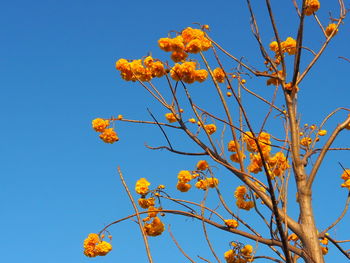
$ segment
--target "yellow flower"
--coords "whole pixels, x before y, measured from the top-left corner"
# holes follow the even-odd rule
[[[270,50],[274,51],[275,52],[279,51],[278,50],[278,45],[277,41],[272,41],[274,42],[271,42],[269,46]]]
[[[224,257],[227,263],[233,263],[237,262],[236,257],[236,255],[233,250],[229,250],[224,253]]]
[[[341,176],[342,179],[345,180],[346,180],[350,179],[350,169],[346,169]]]
[[[180,181],[176,184],[178,185],[176,186],[179,191],[181,192],[185,192],[189,191],[189,190],[191,187],[191,185],[187,183],[181,182]]]
[[[342,185],[341,183],[341,187],[348,188],[346,189],[350,190],[350,179],[346,180]]]
[[[208,161],[202,160],[201,160],[197,163],[196,168],[197,166],[197,170],[201,170],[203,171],[208,169],[209,167],[208,163],[206,162]]]
[[[290,55],[294,55],[296,52],[296,39],[295,41],[292,37],[288,37],[285,41],[281,43],[281,45],[283,52],[287,52]]]
[[[319,136],[325,136],[327,134],[327,130],[320,130],[318,133]]]
[[[225,223],[228,227],[233,228],[237,228],[239,224],[237,223],[239,222],[233,219],[227,219],[229,220],[224,220]]]
[[[207,178],[206,181],[208,187],[211,188],[215,188],[215,185],[216,187],[219,183],[218,179],[217,178],[209,177],[211,178]]]
[[[213,70],[213,76],[216,81],[220,83],[223,83],[225,80],[225,75],[224,71],[220,68],[217,68]]]
[[[146,235],[151,236],[157,236],[161,234],[165,230],[164,225],[158,217],[155,217],[151,223],[145,223],[144,228],[144,232],[145,230]]]
[[[232,94],[231,92],[227,92],[226,94],[229,98],[230,96],[231,98]]]
[[[186,52],[191,53],[196,53],[200,52],[202,48],[201,43],[202,42],[198,39],[194,39],[190,41],[186,46]]]
[[[238,186],[235,191],[234,194],[234,195],[236,199],[240,199],[244,198],[245,194],[246,196],[247,191],[246,187],[243,185],[239,186]]]
[[[185,45],[184,45],[182,36],[181,35],[176,37],[172,39],[171,40],[171,50],[174,51],[183,51],[185,49]]]
[[[282,152],[277,152],[274,156],[270,157],[267,161],[271,171],[272,180],[275,176],[281,176],[284,172],[285,170],[289,168],[289,165],[288,160]]]
[[[322,253],[324,255],[326,255],[328,252],[328,247],[321,247]]]
[[[328,245],[328,239],[326,238],[322,238],[320,241],[320,243],[324,245]]]
[[[152,218],[157,216],[158,212],[155,210],[161,210],[154,207],[155,206],[151,206],[149,207],[148,208],[148,217]]]
[[[320,4],[318,0],[306,0],[305,6],[306,5],[305,11],[305,15],[308,16],[312,15],[314,12],[318,11],[319,7],[320,9]]]
[[[196,120],[194,118],[190,118],[188,121],[191,123],[196,123]]]
[[[252,201],[246,201],[242,199],[238,199],[236,202],[237,207],[241,209],[247,210],[248,211],[252,208],[254,207],[254,202]]]
[[[107,129],[106,129],[101,133],[99,137],[106,143],[111,143],[111,144],[119,140],[119,139],[116,133],[113,128],[109,128]]]
[[[163,63],[160,61],[156,61],[154,62],[153,62],[149,68],[150,71],[153,77],[157,77],[159,78],[165,75],[166,73]]]
[[[183,30],[181,34],[185,43],[188,43],[194,39],[200,39],[204,38],[205,35],[203,31],[199,29],[194,29],[190,27],[187,27],[187,28]]]
[[[298,236],[294,233],[292,233],[292,234],[288,236],[288,241],[290,241],[290,240],[295,242],[296,240],[297,242],[299,240]]]
[[[172,113],[167,113],[166,112],[165,117],[169,123],[172,123],[177,121],[176,116]]]
[[[264,155],[264,157],[269,155],[271,148],[270,144],[271,144],[270,138],[270,134],[269,134],[265,132],[261,132],[257,138],[260,147]],[[246,132],[243,137],[243,141],[246,143],[247,149],[248,151],[253,152],[258,152],[258,147],[254,139],[254,137],[252,133],[250,132]]]
[[[105,241],[101,241],[98,235],[94,233],[92,233],[87,236],[89,237],[84,240],[84,254],[89,257],[103,256],[105,255],[112,250],[112,245]]]
[[[95,251],[98,256],[104,256],[112,250],[112,245],[109,243],[105,241],[101,241],[103,242],[97,244],[95,248]]]
[[[228,151],[233,152],[237,152],[237,149],[236,144],[234,140],[230,140],[232,141],[229,141],[228,146]]]
[[[208,125],[204,125],[204,128],[209,135],[210,135],[216,132],[216,128],[217,129],[215,125],[213,124],[206,124]]]
[[[105,120],[101,118],[97,118],[92,121],[92,125],[93,129],[97,132],[102,132],[110,125],[109,120]]]
[[[174,51],[171,55],[171,59],[175,62],[184,62],[188,56],[188,54],[186,52],[182,51]]]
[[[158,44],[161,49],[167,52],[172,51],[172,40],[169,38],[162,38],[158,40]]]
[[[202,70],[197,70],[194,72],[195,76],[195,81],[201,82],[200,83],[205,81],[206,80],[208,76],[208,72],[204,69],[200,69]]]
[[[151,197],[151,198],[146,199],[144,198],[140,198],[138,199],[138,203],[140,206],[141,207],[145,209],[149,208],[150,206],[154,206],[155,202],[155,199]]]
[[[261,171],[262,171],[262,165],[263,167],[261,156],[260,154],[250,154],[250,159],[251,161],[247,168],[249,172],[256,174],[257,173]]]
[[[325,31],[326,32],[326,36],[328,37],[335,31],[334,35],[338,32],[337,25],[337,24],[332,23],[328,25]]]
[[[305,137],[301,140],[300,144],[306,147],[307,147],[312,143],[312,139],[309,137]]]
[[[116,63],[116,69],[120,71],[122,71],[128,68],[129,68],[129,62],[125,59],[121,58],[123,59],[119,59]]]
[[[148,193],[150,184],[147,180],[146,178],[141,178],[136,182],[135,189],[136,193],[140,194],[141,195],[146,195]]]
[[[251,256],[249,255],[253,252],[253,248],[252,246],[248,244],[249,245],[245,245],[241,250],[241,253],[245,256]]]
[[[235,154],[230,155],[230,160],[234,162],[239,163],[240,162],[238,153],[233,153]],[[245,155],[241,153],[243,159],[247,158],[246,157]]]
[[[193,179],[192,174],[191,175],[190,171],[185,170],[181,170],[178,174],[178,178],[179,182],[186,183],[187,183]]]
[[[176,81],[182,80],[184,82],[189,84],[194,82],[195,80],[196,72],[195,74],[196,68],[196,62],[191,61],[189,62],[185,62],[182,64],[177,64],[177,62],[171,70],[170,74],[172,78]]]

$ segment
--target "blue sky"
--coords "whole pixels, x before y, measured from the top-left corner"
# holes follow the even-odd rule
[[[169,192],[178,197],[198,199],[198,190],[182,195],[174,190],[178,170],[192,169],[199,158],[178,156],[162,151],[145,150],[144,143],[156,146],[166,143],[157,127],[129,125],[125,123],[117,124],[120,141],[113,145],[104,144],[91,128],[91,120],[97,117],[108,117],[120,114],[132,119],[150,119],[146,109],[148,106],[160,119],[165,112],[137,84],[122,81],[114,66],[118,58],[137,59],[151,52],[156,58],[169,59],[157,46],[157,40],[172,30],[180,31],[196,22],[211,25],[211,36],[237,56],[262,68],[262,61],[250,30],[245,1],[190,2],[181,0],[172,3],[161,1],[65,1],[23,1],[3,1],[0,5],[0,29],[1,43],[0,58],[1,114],[1,173],[0,195],[2,211],[0,219],[0,243],[3,262],[69,263],[84,262],[147,262],[136,223],[130,221],[111,227],[114,250],[106,257],[88,259],[82,253],[82,243],[87,234],[99,231],[103,226],[132,212],[131,206],[118,178],[116,168],[120,166],[130,187],[141,177],[146,177],[155,185],[162,183],[169,185]],[[348,76],[350,65],[337,56],[350,57],[348,46],[350,31],[346,22],[326,52],[301,85],[298,100],[303,123],[318,124],[329,112],[338,107],[349,107]],[[316,183],[314,204],[318,222],[323,227],[332,220],[327,218],[340,213],[348,191],[339,187],[341,170],[337,162],[342,162],[345,167],[350,167],[348,151],[329,156]],[[188,219],[167,215],[165,222],[172,225],[173,232],[188,251],[193,251],[192,256],[200,255],[211,258],[209,251],[200,237],[200,224]],[[296,35],[295,14],[291,1],[273,1],[282,38]],[[164,233],[161,237],[151,239],[155,262],[180,262],[185,260],[177,251],[168,234]],[[305,44],[315,49],[322,41],[321,32],[309,16]],[[257,18],[262,20],[260,27],[266,47],[273,39],[271,28],[266,21],[266,11],[263,6],[256,6]],[[210,232],[220,257],[228,248],[228,242],[237,239],[226,233]],[[328,22],[328,10],[337,15],[337,1],[323,1],[319,16],[325,26]],[[271,96],[273,88],[264,86],[264,81],[247,78],[249,87],[258,93]],[[245,102],[254,123],[261,123],[258,113],[260,105],[248,96]],[[208,102],[209,87],[204,84],[193,89],[194,96],[201,102]],[[239,181],[227,176],[225,195],[230,198]],[[192,147],[184,137],[170,132],[176,145],[182,149]],[[332,234],[344,239],[343,233],[350,231],[349,226],[341,223]],[[350,133],[344,134],[334,144],[349,147]],[[346,113],[339,113],[326,128],[331,129],[345,117]],[[332,246],[328,258],[338,262],[346,262],[334,254]],[[226,67],[231,68],[237,66],[228,60],[224,60]],[[242,215],[253,221],[252,214],[240,211]],[[223,169],[217,169],[218,177],[227,175]],[[215,110],[215,104],[210,102],[207,108]]]

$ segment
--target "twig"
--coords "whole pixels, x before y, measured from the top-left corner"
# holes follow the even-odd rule
[[[125,181],[122,174],[120,167],[118,167],[118,172],[122,183],[126,191],[131,202],[136,213],[136,215],[138,222],[139,227],[141,231],[145,246],[149,262],[152,263],[153,263],[153,260],[151,255],[147,237],[145,233],[144,229],[142,225],[142,221],[140,217],[140,214],[133,198]]]
[[[173,241],[182,254],[190,261],[193,263],[196,263],[192,258],[188,256],[179,244],[172,233],[170,228],[170,224],[168,227],[168,231]]]

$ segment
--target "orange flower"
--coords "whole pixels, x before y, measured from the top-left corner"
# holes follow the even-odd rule
[[[99,137],[106,143],[111,143],[111,144],[119,140],[119,139],[116,133],[113,128],[109,128],[107,129],[106,129],[101,133]]]
[[[214,78],[217,82],[222,83],[225,81],[225,75],[224,71],[220,68],[217,68],[213,70],[213,74]]]
[[[325,30],[326,36],[328,37],[335,31],[334,35],[333,36],[338,32],[337,25],[337,24],[332,23],[330,24],[329,24]]]
[[[135,189],[136,193],[140,194],[141,195],[146,195],[148,193],[150,184],[147,180],[146,178],[141,178],[136,182]]]
[[[174,51],[171,55],[171,59],[175,62],[184,62],[188,56],[189,55],[185,52],[181,51]]]
[[[213,124],[206,124],[208,125],[204,125],[204,128],[209,135],[210,135],[216,132],[216,128],[217,129],[215,125]]]
[[[178,178],[179,182],[183,183],[187,183],[193,179],[193,177],[191,173],[190,172],[190,171],[185,170],[181,170],[178,174]]]
[[[225,223],[228,227],[233,228],[237,228],[239,224],[237,223],[239,222],[233,219],[227,219],[229,220],[224,220]]]
[[[161,49],[167,52],[172,51],[172,40],[169,38],[161,38],[158,40],[158,44]]]
[[[320,4],[318,0],[306,0],[305,6],[306,5],[305,11],[305,15],[308,16],[312,15],[314,12],[318,11],[319,7],[320,9]]]
[[[208,163],[206,163],[208,162],[204,160],[200,160],[197,164],[197,166],[196,164],[198,170],[202,170],[203,171],[208,169],[209,167]]]
[[[97,132],[102,132],[110,125],[109,120],[105,120],[100,118],[97,118],[92,121],[92,125],[93,129]]]
[[[165,116],[168,122],[171,123],[176,122],[177,121],[176,116],[172,113],[166,113]]]
[[[176,186],[178,190],[182,192],[186,192],[189,191],[190,187],[191,189],[191,185],[187,183],[184,183],[179,181],[177,184],[177,186]]]
[[[305,137],[301,139],[300,144],[306,147],[307,147],[312,143],[312,139],[309,137]]]
[[[144,232],[145,230],[146,235],[151,236],[157,236],[161,234],[165,230],[164,225],[158,217],[155,217],[151,223],[145,223],[144,228]]]
[[[208,72],[204,69],[200,69],[202,70],[197,70],[193,73],[195,73],[195,81],[201,82],[200,83],[205,81],[206,80],[208,76]]]

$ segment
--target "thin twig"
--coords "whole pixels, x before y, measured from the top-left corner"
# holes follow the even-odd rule
[[[150,250],[148,240],[143,227],[142,225],[142,221],[140,217],[140,214],[133,198],[125,181],[122,174],[120,167],[118,167],[118,172],[122,183],[126,191],[134,209],[136,213],[135,215],[136,215],[139,227],[141,231],[142,236],[144,241],[145,247],[147,253],[148,259],[150,263],[153,263],[153,261]]]

